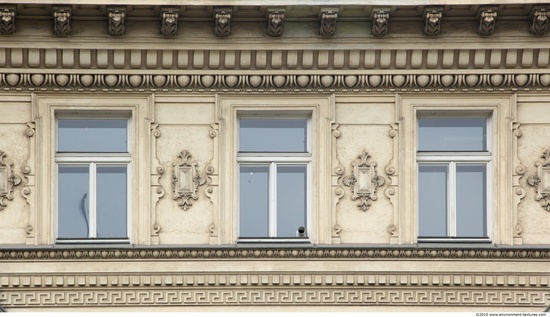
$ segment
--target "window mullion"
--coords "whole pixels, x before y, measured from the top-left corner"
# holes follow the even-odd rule
[[[277,165],[274,161],[270,163],[269,182],[269,213],[268,217],[269,225],[269,237],[277,237]]]
[[[456,237],[456,207],[457,202],[456,183],[456,162],[452,161],[449,164],[449,185],[448,194],[449,200],[448,223],[448,233],[450,237]]]
[[[97,236],[96,201],[96,173],[97,169],[96,163],[92,162],[90,165],[90,169],[89,176],[90,174],[89,189],[89,215],[88,213],[89,221],[88,219],[89,225],[89,238],[96,238]]]

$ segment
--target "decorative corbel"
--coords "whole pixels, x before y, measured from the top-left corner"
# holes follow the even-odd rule
[[[487,36],[492,35],[495,31],[497,13],[497,9],[495,8],[486,8],[481,10],[480,15],[480,21],[478,29],[478,33],[483,36]]]
[[[285,11],[281,9],[269,9],[267,15],[267,35],[271,37],[280,37],[283,33],[284,29],[284,25]]]
[[[527,178],[527,182],[529,186],[537,187],[537,194],[535,198],[541,205],[546,211],[550,212],[550,148],[545,150],[541,156],[545,160],[541,162],[539,161],[534,164],[537,168],[537,175],[534,175]]]
[[[21,183],[21,177],[13,174],[13,167],[14,163],[10,161],[6,162],[5,163],[6,153],[0,150],[0,211],[4,209],[7,205],[7,201],[6,203],[5,200],[13,200],[13,196],[12,194],[13,188]]]
[[[173,198],[174,200],[178,201],[178,205],[184,210],[189,209],[192,205],[190,199],[198,200],[197,189],[206,183],[206,177],[201,173],[197,171],[197,167],[198,163],[192,159],[192,155],[188,150],[184,150],[178,155],[179,159],[173,163],[172,182],[172,186],[174,191]]]
[[[54,32],[55,36],[62,37],[69,36],[71,32],[70,20],[71,14],[71,7],[53,7],[54,27]]]
[[[441,31],[441,22],[443,14],[442,8],[426,8],[424,13],[425,21],[424,34],[427,36],[435,36],[440,35]]]
[[[349,187],[353,186],[352,189],[353,194],[351,198],[354,201],[358,199],[361,201],[357,205],[362,211],[366,211],[371,205],[371,200],[373,201],[377,199],[376,192],[378,187],[384,185],[385,181],[384,177],[378,175],[376,167],[378,163],[368,160],[372,157],[367,151],[363,150],[361,154],[357,156],[357,159],[351,162],[352,169],[352,174],[344,177],[343,180],[343,184]]]
[[[161,26],[161,32],[162,36],[166,38],[173,37],[177,34],[177,25],[179,14],[179,8],[163,8],[161,12],[162,25]]]
[[[338,9],[322,9],[319,15],[320,23],[320,28],[319,32],[321,36],[326,37],[330,37],[334,35],[336,31],[336,24],[338,13]]]
[[[375,37],[382,37],[386,36],[388,32],[389,18],[389,10],[376,10],[372,12],[372,35]]]
[[[0,8],[0,33],[3,34],[7,35],[14,34],[16,30],[15,25],[15,8]]]
[[[214,15],[215,22],[214,29],[214,34],[218,37],[228,37],[231,33],[231,10],[229,9],[216,9]]]
[[[531,23],[530,32],[535,35],[543,35],[547,33],[548,29],[548,18],[550,14],[550,11],[544,8],[539,8],[534,9],[531,15],[532,22]]]
[[[125,34],[125,22],[126,8],[110,8],[108,15],[108,23],[109,35],[114,36],[121,36]]]

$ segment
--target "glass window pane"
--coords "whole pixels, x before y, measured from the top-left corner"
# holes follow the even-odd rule
[[[456,214],[457,222],[457,237],[487,237],[487,198],[486,175],[486,165],[456,165],[456,182],[457,210]]]
[[[269,237],[268,219],[269,207],[269,165],[240,165],[239,194],[239,206],[240,210],[239,219],[240,237]]]
[[[58,152],[127,152],[127,119],[58,119]]]
[[[239,152],[307,152],[307,120],[303,119],[240,119],[239,142]]]
[[[307,228],[306,223],[307,197],[306,199],[307,187],[307,165],[277,165],[277,237],[296,237],[298,228],[301,227]]]
[[[88,238],[89,218],[89,166],[75,165],[59,165],[58,170],[58,238]]]
[[[96,178],[97,186],[96,201],[97,217],[97,238],[127,238],[127,185],[127,165],[98,165]]]
[[[447,230],[447,189],[448,169],[447,165],[419,164],[418,185],[419,207],[419,237],[445,237],[448,235]]]
[[[486,140],[487,118],[420,118],[418,121],[418,151],[485,151],[487,148]]]

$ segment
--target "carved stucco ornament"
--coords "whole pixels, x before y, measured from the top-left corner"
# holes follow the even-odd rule
[[[114,36],[121,36],[125,34],[125,20],[126,12],[125,8],[113,8],[109,10],[108,19],[108,23],[109,35]]]
[[[478,33],[483,36],[486,36],[491,35],[495,32],[497,12],[496,9],[486,9],[481,11],[480,16],[480,21],[478,29]]]
[[[353,169],[352,174],[344,177],[343,180],[343,184],[349,187],[353,186],[352,189],[353,194],[351,198],[354,201],[358,199],[360,200],[357,205],[362,211],[366,211],[371,205],[371,200],[373,201],[377,199],[376,192],[378,187],[384,185],[385,181],[384,177],[378,175],[376,167],[378,163],[368,160],[372,157],[367,151],[363,150],[360,155],[358,155],[356,160],[352,161],[351,165]]]
[[[320,12],[319,16],[320,20],[320,28],[319,32],[321,36],[326,37],[330,37],[334,35],[336,31],[336,23],[338,14],[338,10],[336,9],[324,9]]]
[[[537,175],[530,176],[527,180],[528,185],[532,186],[537,188],[537,193],[535,199],[540,202],[541,206],[549,212],[550,212],[550,148],[544,151],[541,157],[545,160],[541,162],[536,162],[535,165],[537,168]]]
[[[284,28],[284,22],[285,14],[284,10],[268,10],[267,17],[267,35],[271,37],[279,37],[283,34]]]
[[[386,36],[388,32],[389,18],[389,11],[385,10],[376,10],[378,11],[373,11],[372,18],[372,28],[371,32],[374,37],[382,37]]]
[[[215,11],[214,16],[215,21],[214,30],[214,34],[218,37],[228,37],[231,33],[231,10],[227,9],[220,9]]]
[[[188,150],[184,150],[178,155],[179,159],[173,163],[172,183],[173,191],[174,189],[173,199],[177,201],[179,206],[184,210],[188,209],[193,205],[189,199],[198,200],[197,189],[206,183],[206,177],[196,170],[198,163],[192,159],[192,155]]]
[[[15,26],[15,9],[13,8],[0,8],[0,33],[3,34],[9,35],[10,34],[14,34],[16,29]]]
[[[71,19],[71,8],[67,7],[57,7],[53,9],[54,23],[54,32],[55,36],[62,37],[69,36],[71,32],[70,17]]]
[[[12,194],[13,188],[21,183],[21,177],[13,174],[13,167],[14,163],[10,161],[5,161],[6,157],[6,153],[0,150],[0,211],[4,209],[7,205],[7,202],[4,200],[13,200],[13,196]]]
[[[166,8],[162,10],[161,16],[162,22],[161,29],[161,33],[163,37],[168,38],[177,35],[177,25],[179,14],[179,8]]]
[[[550,13],[547,9],[541,8],[536,8],[531,15],[532,22],[531,23],[530,32],[535,35],[543,35],[547,33],[548,29],[549,20],[548,19]]]
[[[424,15],[425,17],[425,21],[424,34],[427,36],[435,36],[440,35],[441,31],[441,22],[443,14],[441,8],[427,8]]]

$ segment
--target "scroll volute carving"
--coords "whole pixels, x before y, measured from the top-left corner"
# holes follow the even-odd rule
[[[537,175],[530,176],[527,180],[528,185],[536,187],[537,191],[535,198],[541,205],[546,211],[550,212],[550,147],[543,152],[544,153],[540,156],[545,160],[534,163],[537,168]]]
[[[319,17],[320,19],[320,28],[319,32],[321,36],[326,37],[330,37],[334,35],[336,31],[336,23],[338,14],[338,10],[334,9],[323,9],[320,13]]]
[[[184,150],[178,155],[179,159],[173,163],[172,183],[173,191],[173,199],[177,201],[179,206],[184,210],[188,210],[192,205],[191,199],[198,200],[197,189],[206,183],[206,177],[197,170],[198,163],[192,159],[192,155],[188,150]]]
[[[6,153],[0,150],[0,211],[6,208],[7,204],[6,200],[13,200],[13,196],[12,194],[13,188],[21,183],[21,177],[13,174],[13,167],[14,163],[10,161],[6,161]]]
[[[0,33],[3,34],[7,35],[14,34],[16,29],[15,26],[15,9],[13,8],[0,8]]]
[[[269,10],[267,16],[267,35],[271,37],[279,37],[283,34],[284,28],[284,22],[285,14],[284,10]]]
[[[490,9],[485,9],[481,11],[480,16],[480,23],[478,29],[478,33],[483,36],[485,36],[492,35],[495,31],[497,12],[496,8],[492,8]]]
[[[546,34],[548,30],[548,26],[549,22],[548,18],[550,15],[550,11],[545,8],[535,8],[532,13],[531,16],[531,23],[530,32],[535,35],[542,35]]]
[[[54,30],[55,36],[62,37],[69,36],[71,32],[71,26],[70,22],[71,14],[71,7],[55,7],[54,10]]]
[[[427,36],[435,36],[440,35],[441,31],[441,20],[443,15],[442,8],[427,8],[424,15],[425,21],[424,34]]]
[[[161,33],[164,38],[168,38],[173,37],[177,35],[177,25],[179,14],[179,8],[163,8],[161,16],[162,22],[161,29]]]
[[[352,174],[344,177],[343,182],[344,186],[352,187],[353,194],[351,198],[353,200],[359,200],[358,206],[362,211],[366,211],[371,205],[371,201],[377,200],[376,192],[379,187],[384,185],[385,179],[377,174],[377,163],[373,161],[370,161],[371,156],[367,151],[363,150],[361,154],[357,156],[357,159],[351,162],[352,170]]]
[[[228,37],[231,33],[231,10],[227,9],[220,9],[215,11],[214,16],[215,23],[214,30],[214,34],[218,37]]]
[[[385,10],[376,10],[378,11],[373,11],[372,16],[372,28],[371,32],[374,37],[382,37],[386,36],[388,32],[389,16],[389,11]]]
[[[125,8],[113,8],[109,10],[108,19],[108,24],[109,34],[112,36],[121,36],[125,34],[125,20],[126,12]]]

